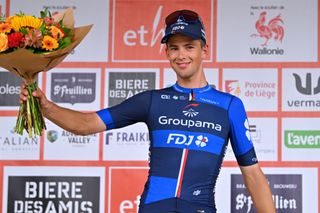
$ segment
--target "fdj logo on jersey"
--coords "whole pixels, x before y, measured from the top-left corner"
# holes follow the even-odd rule
[[[189,146],[192,142],[194,138],[194,136],[193,135],[189,135],[187,136],[183,134],[178,134],[173,133],[169,134],[169,135],[167,139],[167,144],[172,143],[170,142],[174,142],[174,144],[182,145],[183,144]]]
[[[187,146],[191,145],[194,140],[196,145],[196,146],[200,147],[204,147],[208,141],[208,138],[201,135],[200,135],[195,138],[195,136],[193,135],[188,135],[172,133],[168,135],[167,141],[166,143],[168,144],[173,143],[177,145],[183,145]]]

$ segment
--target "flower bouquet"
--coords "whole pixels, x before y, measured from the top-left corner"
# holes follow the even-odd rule
[[[0,66],[8,70],[25,79],[26,85],[28,92],[27,101],[20,105],[18,116],[15,128],[15,132],[22,135],[25,128],[31,138],[33,134],[41,136],[42,130],[46,128],[38,99],[31,95],[37,88],[37,83],[36,81],[38,73],[42,71],[47,71],[58,65],[82,40],[91,29],[92,25],[74,28],[73,10],[68,9],[63,12],[52,15],[48,9],[45,10],[40,12],[40,17],[26,15],[22,13],[12,16],[6,17],[0,17]]]

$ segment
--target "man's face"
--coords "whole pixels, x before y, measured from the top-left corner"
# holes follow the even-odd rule
[[[178,80],[181,79],[190,80],[194,77],[202,72],[202,61],[206,58],[207,54],[207,45],[201,46],[200,40],[194,40],[187,36],[180,34],[175,34],[177,35],[172,35],[169,39],[167,43],[166,52],[167,57],[172,67],[176,73]]]

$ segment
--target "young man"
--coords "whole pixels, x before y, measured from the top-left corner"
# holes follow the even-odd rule
[[[275,211],[270,190],[266,179],[259,166],[246,124],[247,118],[243,105],[240,99],[232,95],[217,91],[209,86],[204,75],[202,62],[207,57],[208,48],[204,28],[199,16],[195,12],[186,10],[172,12],[166,19],[166,30],[161,42],[166,44],[166,55],[177,76],[177,83],[171,87],[163,89],[143,92],[128,99],[118,105],[92,113],[84,113],[63,108],[47,100],[43,93],[38,89],[33,95],[39,97],[44,116],[66,130],[81,135],[85,135],[122,127],[138,122],[145,122],[148,127],[151,141],[150,150],[150,168],[148,180],[141,198],[139,213],[165,213],[169,212],[190,213],[209,213],[216,212],[214,197],[214,188],[221,166],[229,138],[249,192],[253,199],[254,205],[259,213],[274,213]],[[26,90],[22,89],[21,102],[26,99]]]

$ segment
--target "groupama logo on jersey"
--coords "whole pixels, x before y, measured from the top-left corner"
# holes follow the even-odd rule
[[[200,104],[193,103],[195,104],[190,104],[184,107],[184,110],[182,111],[185,116],[190,117],[194,117],[198,115],[200,113],[196,111],[191,107],[196,107]]]
[[[192,103],[184,107],[182,113],[187,117],[191,119],[184,119],[180,117],[182,116],[169,117],[165,115],[163,115],[158,118],[158,122],[160,125],[177,126],[185,127],[190,128],[199,128],[210,129],[221,132],[222,130],[222,125],[218,123],[215,123],[210,121],[206,121],[202,119],[198,120],[192,118],[196,116],[200,113],[192,108],[193,107],[197,107],[200,105],[196,103]]]

